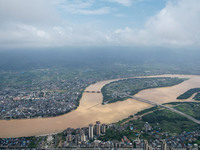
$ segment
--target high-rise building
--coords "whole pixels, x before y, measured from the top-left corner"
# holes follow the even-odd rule
[[[85,134],[83,130],[82,129],[80,135],[81,133],[81,142],[85,142],[86,140]]]
[[[175,149],[171,146],[170,148],[169,146],[169,150],[173,150]]]
[[[102,134],[105,134],[106,130],[106,125],[104,124],[102,124],[101,129]]]
[[[72,141],[71,128],[68,128],[67,131],[67,135],[66,140],[67,142],[71,142]]]
[[[75,138],[75,143],[78,144],[80,143],[81,139],[80,132],[81,134],[81,129],[79,128],[76,129]]]
[[[89,139],[93,139],[93,124],[89,124]]]
[[[152,150],[154,149],[150,146],[148,146],[148,150]]]
[[[166,150],[167,146],[166,142],[167,141],[163,140],[161,142],[161,150]]]
[[[100,121],[97,121],[96,124],[96,135],[99,136],[101,135],[101,125]]]
[[[70,133],[69,135],[67,135],[66,139],[68,143],[69,141],[69,144],[72,140],[72,135]]]
[[[81,139],[80,138],[80,134],[76,133],[75,138],[75,143],[78,144],[79,144],[79,143]]]
[[[144,140],[143,146],[143,150],[148,150],[148,141],[146,140]]]

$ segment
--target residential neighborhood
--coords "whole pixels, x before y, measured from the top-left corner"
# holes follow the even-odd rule
[[[159,149],[163,150],[170,149],[198,149],[199,145],[194,142],[199,140],[200,135],[200,131],[198,130],[190,132],[184,132],[175,136],[169,136],[169,134],[165,132],[161,132],[153,129],[149,124],[150,123],[145,123],[140,132],[136,134],[137,127],[130,124],[126,124],[122,126],[118,126],[115,124],[101,124],[98,120],[95,125],[91,124],[87,127],[74,129],[75,128],[68,128],[64,131],[62,133],[36,137],[9,138],[4,139],[0,139],[0,148],[36,148],[40,149],[49,148],[104,148],[120,148],[143,149],[147,148],[150,149]],[[126,135],[122,135],[122,137],[120,140],[112,139],[104,141],[101,137],[106,135],[109,130],[115,130],[115,132],[119,133],[122,131],[127,130],[127,128],[134,134],[137,136],[135,140],[129,139]],[[146,134],[152,136],[149,140],[141,137]]]
[[[2,88],[0,92],[0,119],[19,119],[23,118],[46,117],[50,117],[60,115],[69,112],[77,107],[79,103],[79,99],[80,99],[84,90],[88,85],[93,83],[97,81],[95,78],[93,79],[86,79],[66,80],[46,81],[42,81],[32,82],[32,84],[20,85],[7,85],[7,87]]]

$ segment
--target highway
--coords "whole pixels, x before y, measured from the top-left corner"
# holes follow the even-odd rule
[[[125,95],[135,100],[141,101],[142,102],[147,103],[151,105],[158,106],[165,108],[174,112],[181,115],[194,122],[198,124],[200,124],[200,120],[198,120],[186,114],[171,107],[170,107],[160,104],[153,102],[152,101],[137,97],[126,94]]]

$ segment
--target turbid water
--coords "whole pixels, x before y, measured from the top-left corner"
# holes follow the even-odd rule
[[[60,132],[64,130],[69,127],[77,128],[82,127],[88,126],[88,124],[93,123],[97,121],[101,121],[103,123],[112,123],[123,119],[144,109],[151,107],[151,105],[144,103],[131,99],[125,101],[121,101],[111,104],[101,105],[103,98],[102,93],[84,93],[80,101],[80,106],[75,110],[71,112],[61,116],[48,118],[22,119],[10,120],[0,120],[0,138],[16,137],[29,136],[35,136]],[[186,91],[191,88],[200,87],[200,76],[188,75],[161,75],[158,77],[171,77],[189,78],[189,79],[180,84],[171,87],[157,88],[149,89],[139,92],[136,96],[156,102],[162,104],[162,103],[180,101],[175,98]],[[86,88],[86,91],[100,91],[103,86],[113,81],[116,81],[120,79],[104,81],[102,81],[91,85]],[[186,101],[192,101],[191,98]],[[153,77],[157,77],[159,76],[155,76]]]

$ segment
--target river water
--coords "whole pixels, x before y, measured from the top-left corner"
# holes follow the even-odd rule
[[[107,123],[105,124],[116,122],[136,113],[144,109],[151,107],[151,105],[144,103],[131,99],[125,101],[121,101],[111,104],[101,105],[103,98],[102,93],[87,93],[85,92],[82,97],[80,101],[80,106],[75,110],[67,114],[55,117],[45,118],[26,119],[4,120],[0,120],[0,138],[16,137],[31,136],[36,136],[54,133],[60,132],[64,130],[69,127],[76,128],[88,126],[90,123],[94,123],[97,121],[101,121],[101,123]],[[172,77],[191,78],[180,84],[171,87],[157,88],[144,90],[135,95],[135,96],[147,99],[161,104],[162,103],[177,101],[181,101],[176,99],[176,97],[183,93],[191,88],[200,87],[200,76],[188,75],[161,75],[158,77]],[[86,88],[86,91],[100,91],[103,86],[111,82],[119,80],[120,79],[115,79],[117,80],[112,80],[102,81],[91,85]],[[191,98],[186,101],[192,101]],[[153,77],[157,77],[159,76],[155,76]]]

